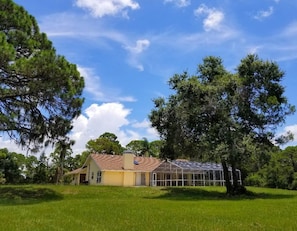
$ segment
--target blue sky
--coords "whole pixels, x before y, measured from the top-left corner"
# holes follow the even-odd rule
[[[170,93],[167,81],[176,73],[181,73],[186,70],[192,74],[196,73],[197,64],[201,63],[203,58],[209,55],[218,56],[222,58],[227,69],[233,71],[239,63],[241,59],[249,53],[257,53],[261,59],[276,61],[286,74],[283,83],[286,89],[286,94],[291,104],[297,105],[296,91],[297,87],[297,16],[297,1],[287,0],[216,0],[210,1],[188,0],[43,0],[14,0],[17,4],[21,5],[36,18],[42,32],[46,33],[56,49],[58,54],[65,56],[70,62],[77,64],[81,75],[85,77],[86,86],[84,92],[85,102],[83,106],[82,114],[74,123],[74,129],[70,137],[77,141],[73,149],[75,155],[86,149],[85,145],[88,140],[96,138],[105,132],[115,133],[123,146],[132,140],[146,138],[151,141],[159,138],[157,132],[149,126],[148,115],[153,108],[152,99],[161,96],[167,97]],[[286,124],[279,128],[278,134],[290,130],[295,134],[295,141],[289,145],[297,145],[297,114],[287,118]],[[11,151],[16,146],[1,137],[1,146],[7,146]]]

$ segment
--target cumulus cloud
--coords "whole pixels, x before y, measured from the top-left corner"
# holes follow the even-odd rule
[[[116,134],[122,134],[121,127],[130,124],[126,117],[130,114],[131,110],[124,108],[123,104],[117,103],[105,103],[101,105],[95,104],[90,105],[85,111],[84,114],[80,115],[74,122],[71,137],[76,142],[72,149],[79,153],[85,150],[85,144],[91,139],[97,138],[102,134],[106,132],[110,132]]]
[[[128,63],[133,66],[137,68],[138,70],[143,71],[144,69],[143,65],[140,63],[139,58],[141,57],[139,57],[143,52],[144,51],[150,46],[150,41],[146,39],[142,39],[144,40],[137,40],[135,46],[125,46],[125,49],[129,51],[129,54]]]
[[[84,110],[82,114],[78,118],[73,121],[73,128],[70,134],[69,138],[76,141],[72,149],[74,155],[79,154],[85,150],[86,150],[85,145],[89,140],[98,138],[101,135],[106,132],[110,132],[116,135],[122,146],[126,146],[131,140],[141,140],[144,136],[149,140],[155,140],[159,139],[157,131],[151,127],[150,122],[145,119],[141,122],[135,121],[130,121],[127,117],[131,114],[132,110],[119,103],[111,102],[113,103],[92,104]],[[3,135],[4,136],[0,136],[0,142],[1,148],[7,148],[9,151],[26,154],[27,150],[20,147],[7,137]],[[54,149],[50,147],[44,151],[48,156]]]
[[[105,103],[100,105],[96,104],[92,104],[84,111],[83,115],[79,116],[74,122],[73,127],[74,125],[71,135],[71,139],[74,139],[76,142],[73,148],[74,154],[80,153],[85,150],[85,144],[91,139],[97,138],[101,135],[106,132],[110,132],[115,134],[122,145],[124,146],[133,140],[138,139],[142,139],[142,137],[146,137],[149,139],[158,139],[157,132],[153,133],[151,129],[150,123],[143,123],[141,127],[137,126],[138,122],[131,122],[127,119],[131,112],[131,110],[124,107],[124,105],[120,103]]]
[[[257,12],[255,16],[253,17],[258,20],[263,20],[263,19],[268,17],[272,15],[274,11],[274,9],[271,5],[268,9],[269,10],[263,11],[261,11]]]
[[[135,10],[140,8],[140,7],[138,3],[133,1],[133,0],[85,0],[76,0],[75,5],[81,8],[86,9],[90,12],[92,16],[97,18],[98,17],[100,18],[109,15],[113,15],[123,14],[121,15],[127,17],[127,9],[130,9]]]
[[[203,4],[201,4],[194,12],[195,16],[206,15],[206,17],[203,21],[203,26],[205,31],[218,30],[222,29],[221,28],[221,23],[223,22],[224,18],[224,13],[221,11],[215,8],[210,8]]]
[[[147,134],[146,138],[150,140],[151,139],[157,139],[155,138],[160,136],[159,135],[156,129],[152,127],[151,128],[151,123],[146,119],[145,119],[141,122],[137,122],[133,124],[132,125],[133,128],[142,129],[146,130],[145,131],[145,134]]]
[[[164,0],[164,3],[172,3],[174,4],[178,7],[185,7],[190,5],[191,3],[191,1],[189,0]]]

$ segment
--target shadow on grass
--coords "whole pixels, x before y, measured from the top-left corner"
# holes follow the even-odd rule
[[[15,186],[7,186],[3,187],[0,187],[0,205],[26,205],[39,203],[58,200],[64,199],[63,198],[62,194],[60,194],[53,190],[48,188],[29,187],[19,186],[21,187]]]
[[[165,191],[165,194],[155,197],[151,197],[151,199],[157,199],[180,200],[242,200],[265,199],[286,199],[296,197],[293,195],[280,194],[268,193],[257,193],[249,191],[248,190],[246,194],[232,196],[228,195],[224,192],[214,191],[207,190],[199,188],[195,188],[173,187],[168,187],[161,190]]]

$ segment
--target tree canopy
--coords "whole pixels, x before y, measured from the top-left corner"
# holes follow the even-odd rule
[[[160,151],[161,151],[162,143],[160,140],[157,140],[150,142],[145,138],[142,139],[144,140],[133,140],[129,142],[126,146],[126,149],[130,150],[134,152],[138,155],[149,156],[159,157]]]
[[[76,65],[69,63],[63,56],[57,55],[52,43],[48,40],[46,34],[40,32],[36,20],[24,8],[17,5],[11,0],[0,0],[0,107],[0,131],[5,132],[20,145],[35,147],[44,142],[56,142],[66,135],[72,128],[71,121],[81,113],[81,107],[83,102],[82,93],[84,85],[84,81],[77,69]]]
[[[197,75],[190,76],[187,72],[174,75],[169,81],[169,86],[176,93],[169,96],[168,100],[161,98],[154,99],[155,108],[151,112],[149,116],[153,126],[157,129],[164,143],[162,155],[167,158],[188,157],[203,160],[221,161],[224,170],[227,192],[231,194],[236,193],[242,188],[237,184],[236,173],[236,168],[240,168],[242,164],[248,160],[252,149],[257,148],[272,147],[277,126],[283,123],[286,117],[294,112],[295,108],[287,102],[281,82],[284,74],[275,62],[263,61],[256,55],[249,55],[242,59],[234,74],[224,68],[222,60],[217,57],[207,56],[198,67]],[[234,178],[233,183],[229,180],[228,167],[232,168]]]
[[[121,145],[117,139],[117,137],[115,134],[107,132],[105,132],[105,133],[101,135],[96,139],[92,139],[87,142],[86,147],[87,148],[89,153],[101,153],[114,154],[118,154],[116,155],[122,154],[123,150],[122,146]]]

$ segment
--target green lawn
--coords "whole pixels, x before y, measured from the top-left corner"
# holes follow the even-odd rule
[[[97,231],[113,230],[146,231],[160,230],[165,231],[218,230],[282,230],[289,231],[297,230],[297,191],[256,188],[249,188],[251,195],[232,198],[227,197],[224,193],[225,189],[220,187],[170,188],[144,187],[130,188],[98,186],[0,186],[0,230],[8,231],[13,230],[23,231],[54,230],[81,231],[88,230]]]

